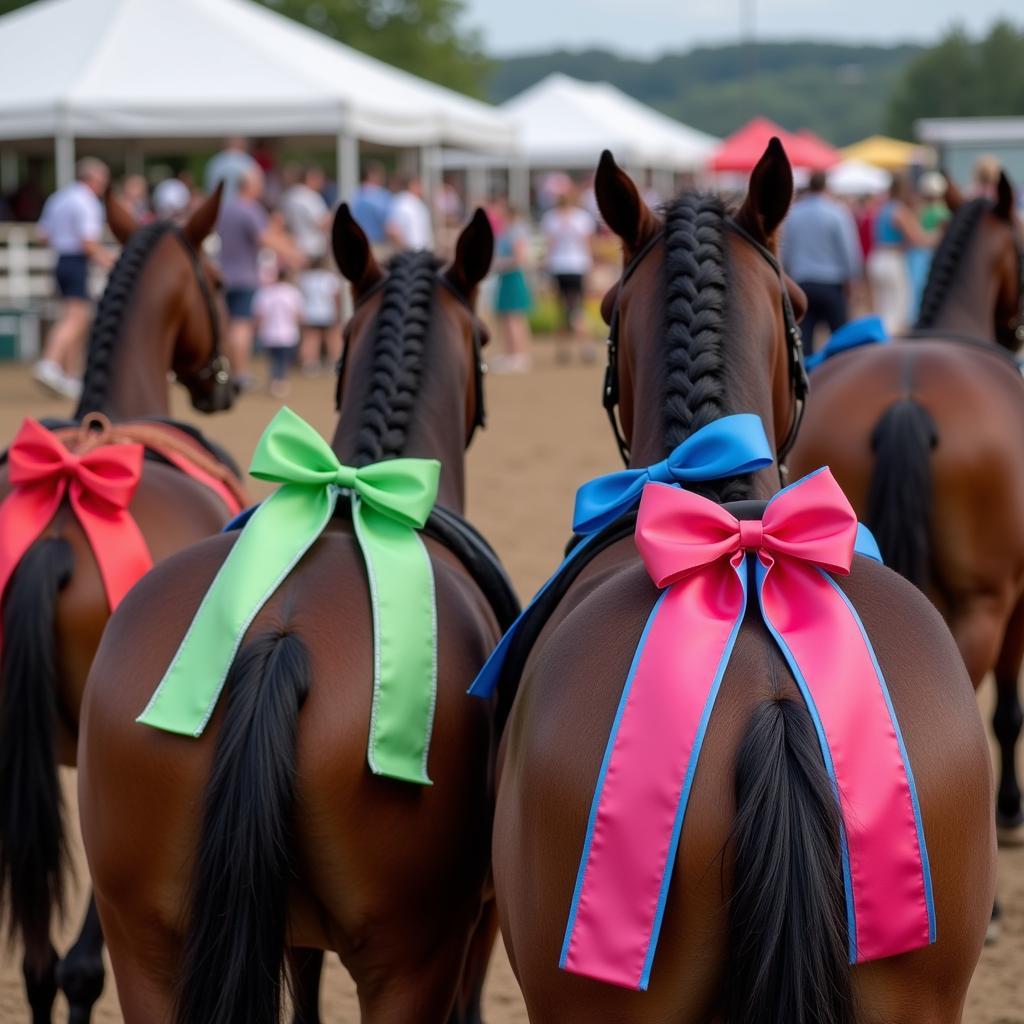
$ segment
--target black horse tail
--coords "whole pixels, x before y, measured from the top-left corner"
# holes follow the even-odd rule
[[[729,964],[726,1020],[731,1024],[854,1024],[853,999],[848,960],[847,925],[840,847],[840,812],[810,717],[803,704],[787,699],[763,701],[755,710],[737,755],[734,889],[729,912]]]
[[[874,533],[886,564],[923,590],[928,586],[930,574],[930,516],[932,501],[932,483],[930,455],[938,440],[937,426],[928,411],[912,398],[906,397],[897,401],[886,410],[873,432],[872,445],[876,458],[869,489],[867,523]]]
[[[297,635],[276,632],[260,636],[245,646],[237,656],[227,679],[228,703],[205,796],[204,819],[193,873],[175,1021],[179,1024],[278,1024],[289,965],[285,955],[289,886],[293,876],[292,830],[298,715],[312,682],[308,651]]]
[[[56,732],[58,708],[55,618],[58,595],[71,578],[74,562],[72,546],[63,538],[43,538],[29,548],[9,582],[3,608],[3,650],[0,668],[0,899],[9,936],[20,935],[25,948],[26,968],[41,973],[53,957],[49,934],[53,912],[63,910],[63,869],[67,852],[63,824],[63,804],[56,760]]]

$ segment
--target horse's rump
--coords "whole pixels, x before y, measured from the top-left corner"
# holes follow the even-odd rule
[[[542,978],[549,1006],[565,1009],[540,1020],[654,1019],[703,1020],[722,1012],[721,998],[728,943],[728,911],[733,882],[737,755],[759,706],[781,699],[805,706],[786,665],[756,613],[749,607],[706,734],[684,823],[650,990],[643,995],[580,981],[558,970],[559,956],[596,781],[629,664],[657,594],[638,561],[607,575],[579,600],[570,592],[528,666],[508,728],[495,833],[495,871],[499,896],[516,893],[500,907],[510,952],[518,972]],[[984,934],[984,920],[967,908],[966,888],[984,903],[993,882],[987,750],[969,686],[947,631],[925,598],[885,568],[858,557],[852,575],[839,584],[858,609],[887,678],[917,781],[937,895],[942,954],[933,946],[902,957],[927,972],[930,960],[975,962]],[[887,971],[871,966],[854,970],[855,987],[867,992]],[[952,805],[970,799],[970,822],[951,823]],[[587,1018],[578,1001],[588,995],[601,1000],[602,1014]],[[948,985],[958,999],[966,980],[953,972]],[[956,912],[941,902],[953,898]]]

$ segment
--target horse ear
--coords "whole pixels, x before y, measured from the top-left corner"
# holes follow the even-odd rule
[[[139,227],[138,222],[128,207],[115,196],[112,188],[108,187],[104,196],[107,221],[112,232],[119,243],[123,246]]]
[[[1008,223],[1013,223],[1015,203],[1015,195],[1014,188],[1004,169],[1000,174],[997,189],[997,195],[994,212],[997,217]]]
[[[336,211],[332,226],[332,247],[335,260],[340,272],[351,284],[356,298],[370,289],[382,278],[382,272],[371,250],[367,237],[352,215],[348,203],[342,203]]]
[[[960,189],[949,175],[942,171],[944,177],[946,181],[945,202],[950,212],[955,214],[965,203],[965,199]]]
[[[747,196],[736,218],[752,235],[767,246],[771,246],[775,234],[789,210],[793,193],[793,177],[791,165],[782,143],[776,136],[769,141],[765,152],[751,173]]]
[[[632,252],[639,248],[656,224],[656,218],[643,199],[631,177],[618,166],[610,150],[603,150],[595,176],[594,185],[595,196],[602,217],[610,229],[622,240],[627,252]]]
[[[488,273],[492,262],[494,247],[493,231],[489,219],[483,209],[477,208],[470,222],[463,230],[458,238],[454,260],[446,272],[447,278],[461,294],[468,297]]]
[[[190,216],[182,228],[182,232],[185,238],[194,249],[198,249],[215,227],[218,218],[223,193],[224,183],[220,180],[214,190]]]

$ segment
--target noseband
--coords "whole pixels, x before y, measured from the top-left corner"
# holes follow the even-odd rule
[[[777,448],[778,462],[781,466],[795,443],[803,416],[808,388],[808,378],[801,335],[785,283],[783,270],[774,254],[751,235],[733,219],[727,219],[725,224],[748,243],[769,265],[778,277],[781,292],[782,310],[786,337],[790,379],[794,402],[794,410],[790,427],[783,441]],[[611,315],[608,343],[608,359],[603,390],[603,401],[621,457],[628,467],[630,460],[630,451],[617,414],[620,397],[618,371],[620,304],[624,285],[665,234],[664,229],[652,236],[627,264],[620,279]]]
[[[436,280],[468,313],[471,321],[474,362],[474,382],[475,404],[474,415],[466,442],[467,449],[473,439],[477,430],[486,426],[485,377],[487,369],[483,356],[483,346],[484,328],[470,303],[442,273],[437,273]],[[343,333],[344,345],[337,366],[337,377],[335,399],[336,411],[340,411],[352,321],[351,317]],[[353,314],[359,310],[376,294],[383,289],[388,278],[384,277],[362,295],[354,304]]]

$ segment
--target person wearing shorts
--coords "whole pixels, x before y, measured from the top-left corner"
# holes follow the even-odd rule
[[[340,288],[337,275],[328,267],[327,256],[322,256],[309,268],[299,275],[298,286],[303,298],[303,321],[300,360],[302,371],[306,376],[318,376],[322,365],[321,360],[325,357],[330,366],[336,365],[341,355],[340,310]]]
[[[236,384],[244,391],[252,386],[251,365],[254,335],[253,320],[253,299],[260,284],[260,250],[265,247],[272,249],[280,261],[290,265],[297,263],[300,258],[282,230],[270,217],[260,201],[265,181],[262,172],[255,165],[241,175],[236,194],[222,203],[217,229],[220,239],[220,264],[229,316],[228,351]]]
[[[53,194],[44,206],[38,227],[39,234],[56,253],[55,280],[61,303],[60,315],[46,337],[42,356],[33,369],[34,379],[49,391],[62,397],[76,399],[80,395],[84,344],[91,320],[92,309],[88,286],[89,267],[92,261],[107,269],[113,264],[113,257],[100,243],[105,214],[99,197],[105,192],[109,179],[108,169],[100,160],[85,158],[78,163],[76,181]]]
[[[569,346],[575,341],[585,361],[592,361],[596,356],[593,344],[589,338],[583,307],[586,276],[592,265],[592,240],[596,227],[593,217],[576,202],[571,192],[566,191],[559,198],[555,207],[544,215],[541,226],[547,245],[547,269],[556,284],[565,332],[557,341],[556,360],[563,364],[570,361],[571,354]]]

